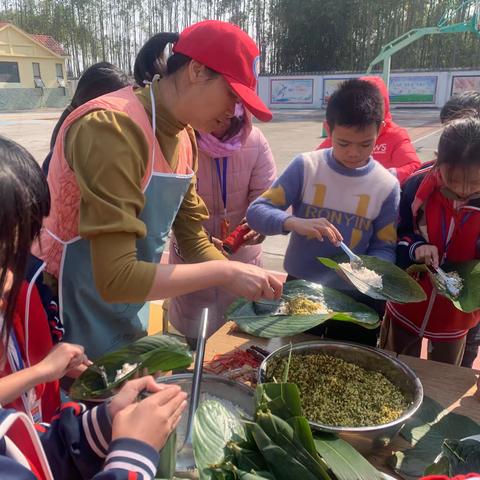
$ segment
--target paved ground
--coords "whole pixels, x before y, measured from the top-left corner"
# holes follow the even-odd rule
[[[274,120],[267,124],[258,124],[269,141],[277,163],[278,171],[282,172],[293,157],[300,152],[312,150],[321,142],[321,123],[324,118],[324,111],[312,110],[284,110],[275,112]],[[33,112],[0,113],[0,133],[20,143],[31,152],[41,164],[48,151],[50,135],[61,112],[57,110],[38,110]],[[402,126],[408,129],[422,161],[428,161],[433,157],[440,131],[439,116],[438,110],[426,109],[398,109],[393,111],[394,120]],[[265,243],[265,267],[276,270],[282,270],[282,258],[289,237],[279,236],[269,238]]]

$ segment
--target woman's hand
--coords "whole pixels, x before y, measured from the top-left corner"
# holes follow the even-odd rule
[[[87,366],[91,364],[84,352],[84,348],[79,345],[61,342],[53,347],[52,349],[45,358],[33,367],[37,372],[42,382],[47,382],[57,380],[63,377],[69,371],[74,370],[83,365]]]
[[[415,253],[415,261],[418,263],[423,263],[428,266],[431,266],[438,269],[439,263],[439,257],[438,248],[433,245],[426,244],[420,246],[416,248]]]
[[[319,218],[307,219],[291,216],[284,223],[284,229],[287,231],[292,231],[300,235],[310,238],[315,238],[320,241],[323,241],[325,236],[331,243],[337,246],[343,239],[341,234],[334,225],[324,218]]]
[[[176,427],[187,404],[187,395],[178,385],[157,385],[152,377],[145,377],[127,383],[113,399],[109,406],[109,410],[112,420],[112,440],[120,438],[128,438],[138,440],[148,444],[156,450],[160,450],[164,445],[170,434]],[[153,393],[141,402],[136,402],[139,393],[145,389]]]
[[[234,294],[248,299],[253,301],[257,301],[263,298],[270,300],[279,299],[283,290],[283,284],[272,274],[256,266],[235,261],[231,261],[223,267],[228,269],[227,281],[223,286]]]

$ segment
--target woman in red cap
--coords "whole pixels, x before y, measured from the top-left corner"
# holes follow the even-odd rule
[[[271,113],[256,94],[256,71],[258,67],[259,51],[252,39],[235,25],[218,21],[205,21],[192,25],[180,34],[160,33],[140,51],[135,63],[135,76],[140,88],[127,87],[84,104],[69,115],[60,129],[52,156],[48,180],[52,197],[52,209],[33,253],[43,261],[44,280],[58,291],[61,318],[65,327],[65,340],[83,345],[91,359],[146,334],[144,302],[184,294],[214,286],[225,287],[236,295],[253,299],[279,297],[282,285],[274,277],[257,267],[228,261],[210,242],[202,227],[208,213],[195,188],[197,153],[194,129],[204,133],[214,131],[234,115],[235,103],[240,102],[261,121],[271,120]],[[164,265],[159,263],[170,229],[174,232],[183,256],[189,265]],[[168,44],[173,44],[173,53],[166,62],[162,53]]]

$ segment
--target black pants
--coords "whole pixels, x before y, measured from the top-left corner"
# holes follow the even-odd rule
[[[380,328],[372,329],[368,329],[356,324],[350,323],[343,321],[328,320],[324,323],[307,331],[307,333],[334,340],[352,342],[370,346],[377,346],[378,337]],[[349,296],[358,302],[366,305],[373,309],[378,313],[381,319],[385,312],[385,302],[373,299],[359,292],[355,291],[353,294],[349,291]],[[286,282],[298,279],[288,274]]]
[[[474,327],[468,331],[465,348],[464,354],[461,366],[465,367],[472,368],[474,362],[477,356],[479,351],[480,341],[480,323],[475,327]]]

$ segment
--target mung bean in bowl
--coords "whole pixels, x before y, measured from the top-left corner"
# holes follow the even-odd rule
[[[351,343],[321,340],[283,346],[265,359],[261,365],[259,375],[260,382],[272,381],[276,380],[280,381],[291,349],[292,353],[290,364],[288,381],[297,384],[300,389],[304,413],[313,429],[337,434],[350,443],[362,453],[366,454],[379,447],[386,446],[421,405],[423,398],[423,388],[418,377],[408,366],[388,353],[378,349]]]

